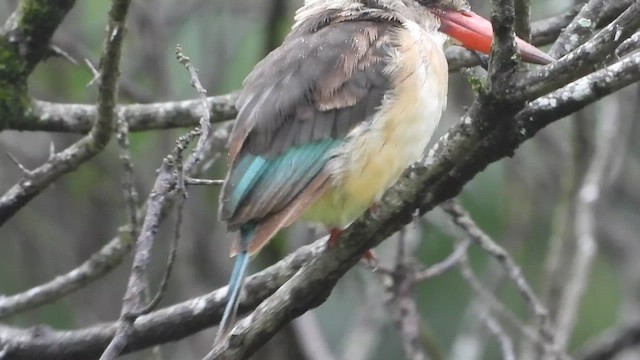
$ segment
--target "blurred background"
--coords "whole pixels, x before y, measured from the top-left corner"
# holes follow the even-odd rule
[[[597,212],[598,250],[571,344],[574,350],[615,324],[640,318],[640,179],[640,144],[630,140],[640,137],[638,86],[632,86],[574,115],[576,119],[564,119],[547,128],[519,149],[514,157],[492,165],[465,187],[460,199],[481,228],[509,250],[543,299],[561,281],[562,269],[550,274],[554,254],[563,254],[556,245],[573,236],[571,197],[593,150],[594,140],[608,123],[616,124],[616,159],[610,168]],[[253,65],[280,42],[291,26],[294,11],[301,5],[301,0],[184,0],[135,0],[128,21],[129,32],[123,52],[120,103],[141,103],[195,98],[187,73],[174,57],[178,42],[200,72],[200,78],[210,94],[224,94],[238,89]],[[0,294],[13,294],[44,282],[77,266],[113,238],[126,219],[120,181],[122,170],[114,140],[107,150],[78,170],[62,178],[0,228]],[[398,359],[402,353],[399,335],[384,307],[384,287],[379,277],[363,267],[356,267],[342,280],[327,302],[291,325],[254,359]],[[209,187],[191,187],[185,215],[184,230],[175,271],[163,306],[201,295],[226,284],[232,262],[228,258],[229,238],[216,218],[218,189]],[[98,63],[109,3],[105,1],[79,1],[54,36],[54,43],[80,62],[78,66],[56,57],[40,65],[30,79],[30,94],[39,99],[68,103],[95,103],[96,86],[87,86],[93,75],[82,59]],[[475,296],[457,269],[419,285],[417,299],[423,321],[425,341],[440,358],[477,359],[498,359],[497,345],[479,327],[472,312]],[[43,323],[59,329],[75,328],[118,318],[130,263],[129,257],[116,270],[87,287],[55,303],[8,319],[9,324],[25,327]],[[4,131],[0,133],[0,193],[20,179],[21,172],[4,153],[10,153],[30,169],[46,160],[51,142],[60,150],[76,140],[78,135]],[[185,129],[131,134],[137,188],[142,199],[147,197],[161,159],[171,150],[176,139]],[[455,246],[445,216],[436,210],[404,233],[412,238],[412,250],[419,261],[428,265],[445,258]],[[524,302],[491,257],[472,248],[472,265],[481,277],[523,320],[530,321]],[[253,263],[252,272],[269,265],[299,246],[320,236],[301,223],[276,239]],[[161,347],[163,359],[197,359],[207,352],[215,328]],[[449,106],[439,129],[440,134],[460,118],[474,96],[465,78],[453,73],[449,93]],[[172,221],[166,221],[156,242],[151,287],[156,288],[164,265]],[[532,1],[532,19],[540,19],[567,11],[573,3],[568,0]],[[397,239],[389,239],[377,250],[383,264],[394,258]],[[223,157],[205,174],[209,178],[222,178],[227,163]],[[16,0],[0,1],[0,23],[15,9]],[[468,349],[469,333],[487,347],[483,355]],[[475,11],[486,16],[489,12],[488,1],[471,1]],[[149,351],[123,356],[130,360],[149,358]]]

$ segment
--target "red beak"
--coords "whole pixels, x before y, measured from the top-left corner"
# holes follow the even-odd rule
[[[459,41],[466,48],[489,54],[493,37],[493,32],[491,22],[471,11],[463,11],[442,10],[433,13],[440,18],[441,22],[440,31]],[[556,60],[520,38],[516,38],[519,53],[523,61],[531,63],[545,65]]]

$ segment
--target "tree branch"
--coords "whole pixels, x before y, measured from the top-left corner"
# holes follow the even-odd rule
[[[574,50],[583,43],[595,32],[597,20],[605,6],[605,0],[591,0],[585,4],[569,25],[564,29],[552,47],[549,51],[549,55],[555,58],[561,57]]]
[[[616,355],[621,353],[630,348],[637,346],[640,342],[640,323],[635,323],[629,324],[610,329],[603,334],[592,340],[579,351],[576,357],[579,360],[611,360],[616,358]]]
[[[145,104],[119,105],[116,110],[129,122],[130,132],[197,126],[201,115],[200,111],[201,103],[199,99],[190,100]],[[34,100],[32,110],[23,121],[15,125],[12,129],[23,131],[41,131],[79,133],[87,133],[93,125],[96,114],[96,106],[81,104],[63,104]],[[207,98],[212,123],[217,123],[232,119],[237,115],[235,104],[237,93],[232,93],[227,95],[213,96]]]
[[[8,190],[0,199],[0,226],[3,224],[32,199],[45,189],[53,182],[65,174],[77,168],[83,163],[102,151],[110,139],[114,131],[114,113],[121,46],[125,31],[123,22],[124,17],[120,18],[119,15],[126,16],[126,7],[121,8],[122,1],[115,3],[111,13],[102,55],[100,81],[99,80],[96,120],[88,135],[84,137],[60,153],[52,154],[47,162],[36,169],[24,175],[22,179]]]
[[[567,347],[574,329],[580,304],[587,286],[598,244],[596,237],[597,216],[596,211],[599,204],[600,196],[606,186],[608,171],[617,156],[621,156],[616,151],[616,142],[618,138],[619,118],[613,115],[608,121],[602,122],[597,130],[598,136],[595,137],[595,152],[589,163],[575,200],[574,208],[575,214],[574,219],[575,253],[564,284],[565,288],[560,304],[556,323],[558,330],[555,341],[556,345],[563,349]]]
[[[7,127],[13,122],[19,122],[29,107],[30,100],[27,94],[27,79],[37,64],[49,55],[50,41],[55,31],[75,3],[75,0],[21,0],[16,10],[8,19],[0,31],[0,55],[2,62],[0,69],[0,131]]]
[[[636,1],[616,19],[591,39],[561,59],[551,64],[530,72],[521,75],[521,79],[513,84],[514,92],[514,98],[532,99],[556,89],[571,81],[587,74],[608,55],[612,53],[620,44],[636,32],[640,25],[640,2]],[[584,20],[589,24],[589,20]]]
[[[118,327],[118,322],[112,322],[72,331],[50,331],[38,332],[0,326],[0,349],[6,348],[6,358],[14,360],[29,360],[33,359],[46,360],[81,360],[98,357],[113,337]],[[223,287],[203,296],[197,297],[142,316],[136,321],[134,329],[123,352],[126,353],[146,348],[158,344],[178,340],[219,323],[226,301],[227,288]],[[266,298],[272,294],[312,258],[324,251],[326,240],[322,239],[302,247],[265,270],[248,277],[238,311],[242,313],[254,308]]]
[[[88,284],[108,273],[122,262],[123,258],[130,250],[135,239],[128,237],[129,232],[128,229],[123,229],[120,236],[111,241],[82,264],[68,273],[61,275],[46,283],[32,288],[24,292],[17,294],[0,298],[0,319],[22,312],[30,310],[54,301],[82,288]]]
[[[191,77],[191,85],[197,90],[201,104],[200,127],[179,138],[176,147],[172,153],[164,158],[153,188],[149,198],[147,210],[140,234],[136,242],[136,249],[126,291],[123,300],[118,330],[109,345],[100,358],[102,360],[108,360],[115,359],[122,351],[134,331],[134,324],[139,317],[152,311],[158,304],[164,295],[166,290],[175,259],[182,221],[182,212],[187,194],[184,181],[184,167],[189,168],[203,160],[205,147],[209,136],[210,118],[206,96],[206,91],[202,86],[197,75],[197,70],[190,64],[190,59],[183,54],[181,48],[177,45],[176,54],[178,61],[186,67]],[[151,260],[151,250],[162,215],[167,196],[171,192],[177,192],[177,218],[174,235],[174,239],[169,255],[165,272],[157,293],[146,305],[143,304],[146,285],[147,268]],[[187,161],[187,165],[183,167],[183,153],[189,145],[198,136],[198,143]]]
[[[8,41],[22,58],[25,64],[24,70],[26,75],[30,74],[38,63],[51,54],[50,49],[50,41],[54,33],[64,18],[74,5],[76,0],[22,0],[18,5],[17,9],[8,19],[0,31],[0,36],[5,37]]]

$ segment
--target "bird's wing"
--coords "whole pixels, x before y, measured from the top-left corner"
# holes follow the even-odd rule
[[[381,20],[356,21],[350,20],[300,26],[286,38],[283,44],[258,64],[247,78],[237,104],[239,114],[230,138],[230,169],[222,192],[219,217],[233,229],[251,222],[259,222],[289,205],[316,181],[324,166],[332,149],[340,145],[347,134],[359,123],[369,120],[380,106],[385,93],[390,87],[389,75],[385,69],[390,61],[390,39],[395,23]]]

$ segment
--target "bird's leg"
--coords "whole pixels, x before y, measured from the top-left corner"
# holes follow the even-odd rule
[[[339,241],[339,238],[342,232],[342,229],[336,228],[329,228],[329,238],[327,241],[327,246],[330,248],[337,246]],[[375,268],[378,261],[373,251],[371,249],[366,251],[363,255],[361,260],[365,262],[370,266]]]

